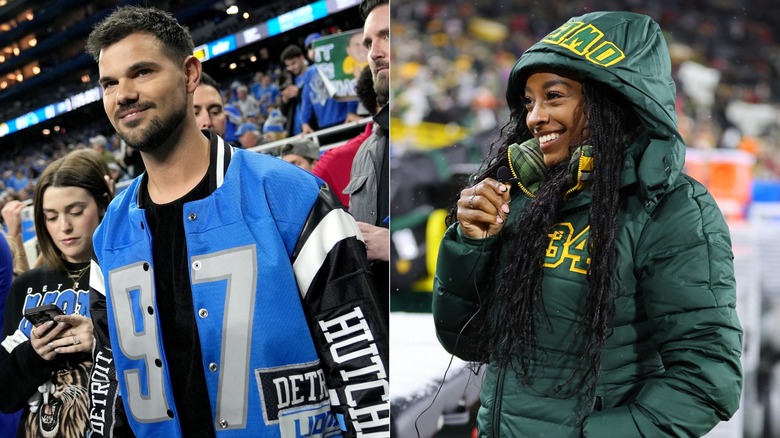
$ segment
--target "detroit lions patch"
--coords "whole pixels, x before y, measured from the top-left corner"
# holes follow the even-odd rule
[[[269,368],[255,369],[254,373],[257,380],[265,424],[279,426],[282,438],[311,437],[334,437],[342,435],[336,416],[331,409],[326,380],[319,361]]]

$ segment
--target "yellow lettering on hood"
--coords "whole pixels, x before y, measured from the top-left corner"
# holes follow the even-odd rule
[[[565,23],[542,40],[542,42],[557,45],[585,58],[587,60],[603,67],[608,67],[617,63],[625,58],[625,54],[617,45],[610,41],[604,39],[604,33],[593,25],[582,22],[571,21]]]

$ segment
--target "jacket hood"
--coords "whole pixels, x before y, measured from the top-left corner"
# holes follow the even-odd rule
[[[507,90],[507,101],[512,110],[522,107],[526,79],[531,71],[541,69],[563,69],[575,72],[582,77],[602,83],[620,93],[632,104],[644,127],[643,135],[626,154],[626,166],[624,170],[624,183],[639,181],[640,195],[648,201],[647,207],[654,205],[681,173],[684,159],[685,147],[677,128],[675,105],[676,88],[671,75],[671,62],[666,42],[658,25],[648,16],[626,12],[595,12],[572,18],[526,51],[516,63],[510,75]]]

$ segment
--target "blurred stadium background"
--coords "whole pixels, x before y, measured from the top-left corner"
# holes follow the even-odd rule
[[[0,0],[0,185],[0,207],[8,196],[26,199],[31,195],[35,180],[47,163],[72,149],[87,146],[91,137],[102,135],[109,138],[109,151],[120,157],[119,142],[102,108],[97,65],[84,51],[84,44],[92,27],[120,4],[149,5],[169,11],[190,29],[196,48],[196,54],[203,62],[204,68],[220,85],[225,99],[232,99],[239,84],[251,86],[257,72],[269,73],[279,87],[286,81],[284,65],[280,60],[281,51],[291,43],[303,47],[306,36],[315,33],[324,36],[363,27],[358,10],[359,0],[279,0],[260,2],[241,0],[132,0],[119,2],[107,0],[88,1],[72,0]]]
[[[392,416],[397,436],[471,436],[480,378],[438,346],[429,314],[433,272],[438,243],[444,231],[443,218],[508,119],[504,84],[515,61],[527,48],[572,16],[595,10],[629,10],[652,16],[665,32],[672,56],[680,131],[688,146],[685,171],[704,183],[716,198],[731,226],[738,286],[738,309],[745,332],[743,362],[745,380],[741,408],[731,421],[718,425],[709,437],[780,437],[780,274],[780,32],[780,9],[773,0],[696,0],[692,1],[586,0],[575,1],[485,0],[457,1],[432,0],[392,0],[392,179],[391,348]]]

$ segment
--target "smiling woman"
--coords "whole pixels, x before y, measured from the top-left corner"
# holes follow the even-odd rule
[[[92,149],[75,151],[49,165],[39,178],[33,204],[36,231],[44,265],[21,274],[14,282],[5,307],[2,347],[0,351],[0,385],[5,389],[0,401],[0,410],[11,412],[23,409],[21,436],[34,437],[40,436],[83,437],[88,429],[88,400],[86,394],[93,339],[92,324],[89,315],[89,269],[92,252],[92,235],[99,224],[112,197],[107,167],[98,153]],[[64,313],[53,322],[32,323],[22,316],[25,310],[51,303]]]
[[[530,75],[526,83],[525,92],[525,108],[528,113],[526,120],[527,126],[539,143],[544,159],[545,166],[550,167],[561,162],[570,156],[572,146],[581,144],[586,138],[586,131],[587,125],[584,110],[585,99],[581,82],[569,77],[564,73],[559,74],[548,72],[538,72]]]
[[[478,418],[480,436],[701,436],[738,409],[742,378],[740,361],[742,332],[735,308],[736,294],[729,230],[711,195],[697,182],[681,173],[685,146],[676,127],[675,94],[668,51],[659,26],[647,16],[624,12],[596,12],[573,18],[526,51],[513,68],[507,86],[507,100],[512,116],[497,150],[489,156],[474,184],[462,190],[439,251],[433,297],[433,313],[439,340],[448,351],[465,360],[487,363]]]

